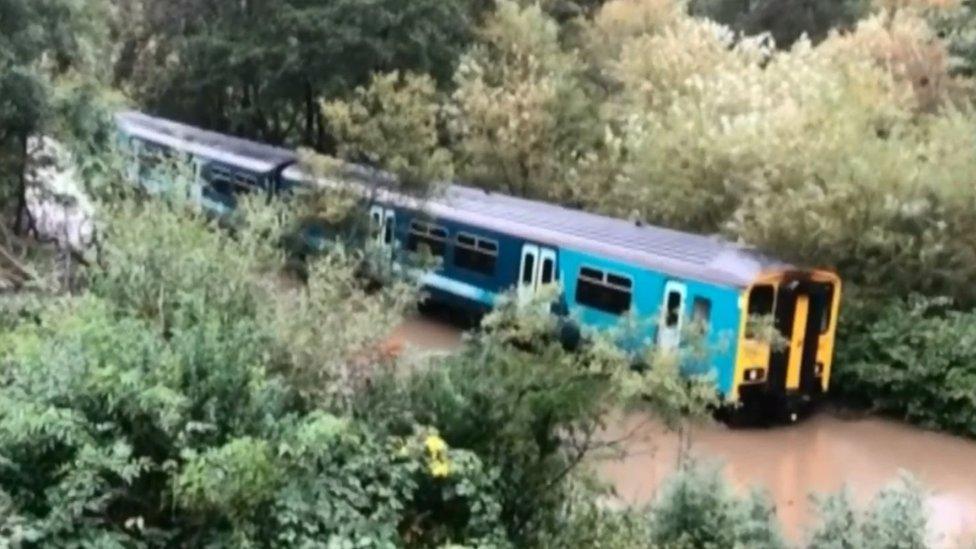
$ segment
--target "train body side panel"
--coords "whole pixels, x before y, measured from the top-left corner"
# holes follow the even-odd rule
[[[423,274],[420,280],[435,300],[467,309],[484,310],[491,308],[499,294],[505,293],[514,286],[518,271],[523,240],[475,226],[445,219],[436,219],[409,209],[397,208],[396,228],[397,254],[402,259],[410,234],[410,223],[414,220],[422,220],[444,228],[448,233],[448,241],[439,267]],[[455,238],[462,232],[481,238],[489,239],[497,243],[498,249],[494,270],[490,275],[460,267],[455,264]]]
[[[627,335],[624,342],[628,347],[656,345],[667,283],[672,280],[685,286],[685,298],[681,306],[681,314],[686,318],[692,318],[696,299],[706,300],[709,305],[708,328],[703,346],[707,351],[702,357],[689,352],[683,359],[684,373],[691,375],[714,375],[717,387],[723,395],[730,396],[734,385],[736,348],[740,314],[740,290],[692,280],[676,279],[661,273],[571,249],[561,249],[560,254],[560,277],[563,283],[565,298],[570,314],[586,327],[598,329],[609,329],[620,327],[622,322],[631,322],[637,333]],[[629,319],[589,307],[576,301],[578,276],[581,267],[590,267],[629,277],[633,282],[631,315]]]

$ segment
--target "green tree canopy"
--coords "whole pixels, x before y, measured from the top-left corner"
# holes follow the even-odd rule
[[[465,0],[419,0],[407,2],[396,0],[319,0],[183,2],[170,8],[170,2],[130,0],[127,13],[142,17],[142,23],[127,31],[128,19],[117,23],[126,38],[116,75],[153,109],[184,120],[273,142],[299,142],[327,149],[328,135],[319,118],[319,98],[339,99],[359,86],[367,85],[374,73],[413,70],[432,74],[439,82],[449,81],[458,56],[470,39],[479,4]]]

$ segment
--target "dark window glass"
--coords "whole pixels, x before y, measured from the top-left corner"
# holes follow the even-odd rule
[[[597,281],[602,281],[604,277],[604,273],[598,270],[586,267],[582,267],[580,270],[580,277],[583,277]]]
[[[497,244],[493,241],[481,240],[473,236],[461,233],[457,236],[454,254],[454,262],[456,266],[487,275],[494,275],[497,258]]]
[[[607,277],[607,281],[609,284],[628,289],[632,288],[632,280],[629,278],[621,276],[608,273]]]
[[[749,302],[749,315],[767,315],[772,314],[774,301],[774,288],[770,285],[754,286],[750,293]]]
[[[370,236],[371,240],[375,241],[378,237],[380,233],[381,225],[381,214],[375,211],[371,213],[370,222]]]
[[[679,324],[681,312],[682,300],[682,296],[680,292],[674,291],[670,291],[667,296],[666,311],[666,327],[673,328]]]
[[[257,180],[254,176],[238,172],[234,172],[221,166],[210,164],[205,167],[203,174],[204,179],[215,192],[229,196],[253,191],[257,186]]]
[[[542,268],[541,283],[544,284],[549,284],[553,282],[554,276],[554,261],[550,258],[546,258],[543,262]]]
[[[825,334],[829,331],[832,316],[833,300],[833,295],[834,289],[831,284],[825,294],[825,301],[823,313],[821,319],[820,333]]]
[[[773,312],[775,297],[775,292],[773,286],[769,285],[761,285],[753,287],[749,295],[748,314],[746,321],[746,338],[755,338],[753,322],[751,321],[752,317],[771,315]]]
[[[384,243],[388,245],[393,243],[394,223],[395,223],[394,218],[387,218],[386,224],[384,228]]]
[[[410,226],[410,230],[407,243],[407,250],[414,252],[419,252],[422,243],[428,248],[431,254],[436,257],[443,257],[446,247],[446,239],[447,231],[443,228],[428,224],[423,222],[413,221]]]
[[[708,327],[710,323],[711,305],[711,301],[705,298],[700,297],[696,297],[693,302],[692,322],[704,328]]]
[[[632,294],[630,290],[621,288],[615,285],[610,285],[602,280],[603,273],[597,270],[584,267],[579,272],[575,297],[577,302],[583,305],[606,312],[619,315],[627,312],[631,309]]]
[[[522,280],[522,284],[531,284],[533,281],[535,269],[535,256],[531,254],[523,256],[524,261],[523,265]]]

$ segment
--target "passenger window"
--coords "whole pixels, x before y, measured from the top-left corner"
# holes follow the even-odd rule
[[[678,326],[680,320],[682,301],[682,294],[677,291],[670,291],[667,296],[666,311],[666,320],[665,324],[667,328],[674,328]]]
[[[751,339],[756,337],[754,322],[751,322],[753,318],[766,316],[773,314],[775,302],[775,293],[773,285],[760,285],[753,287],[749,295],[748,312],[748,316],[746,320],[746,332],[745,337]]]
[[[522,284],[531,284],[533,280],[533,276],[535,271],[534,260],[535,260],[535,256],[531,254],[524,255],[524,262],[522,276]]]
[[[554,261],[550,258],[545,258],[542,267],[541,284],[549,284],[553,282],[554,276]]]
[[[774,291],[773,286],[769,285],[754,286],[750,293],[749,302],[749,315],[767,315],[772,314],[774,302]]]
[[[421,244],[425,244],[429,249],[432,256],[439,257],[443,257],[446,248],[447,238],[447,231],[445,228],[422,221],[411,221],[410,228],[407,244],[407,250],[414,252],[419,251]]]
[[[493,275],[496,267],[498,246],[496,242],[460,232],[456,238],[454,254],[454,264],[459,267],[486,275]]]
[[[710,325],[711,301],[705,298],[699,297],[695,297],[693,303],[692,322],[700,326],[707,331],[708,326]]]
[[[629,311],[632,303],[632,280],[627,277],[601,271],[594,268],[582,267],[577,278],[576,301],[580,304],[612,314],[619,315]]]

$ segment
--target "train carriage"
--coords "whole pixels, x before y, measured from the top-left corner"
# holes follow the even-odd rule
[[[297,155],[292,151],[186,126],[175,122],[135,112],[125,112],[116,115],[116,124],[120,132],[123,148],[138,160],[130,174],[152,192],[167,186],[166,166],[161,166],[167,159],[180,160],[179,155],[187,160],[194,171],[195,186],[190,192],[209,210],[221,215],[232,211],[236,204],[236,197],[241,194],[256,191],[277,191],[282,170],[297,161]]]
[[[691,323],[701,326],[710,358],[690,367],[690,372],[713,374],[718,390],[728,402],[774,401],[789,408],[827,391],[829,383],[841,287],[839,278],[829,271],[800,269],[720,239],[664,229],[458,185],[449,185],[440,193],[422,200],[396,191],[385,174],[354,166],[337,179],[314,178],[304,172],[289,152],[214,134],[186,126],[138,115],[134,125],[149,122],[152,129],[134,133],[132,116],[120,123],[121,132],[253,175],[259,183],[249,187],[271,191],[298,186],[357,185],[370,202],[368,214],[374,240],[395,259],[424,247],[441,259],[439,267],[418,274],[432,298],[463,309],[490,310],[500,295],[513,290],[520,299],[529,299],[543,287],[559,284],[561,311],[587,328],[610,329],[624,322],[637,324],[639,341],[668,349],[679,349]],[[772,341],[756,328],[755,318],[769,318],[781,341]],[[148,134],[160,127],[167,129],[168,141]],[[224,209],[234,206],[230,201],[219,203]]]

